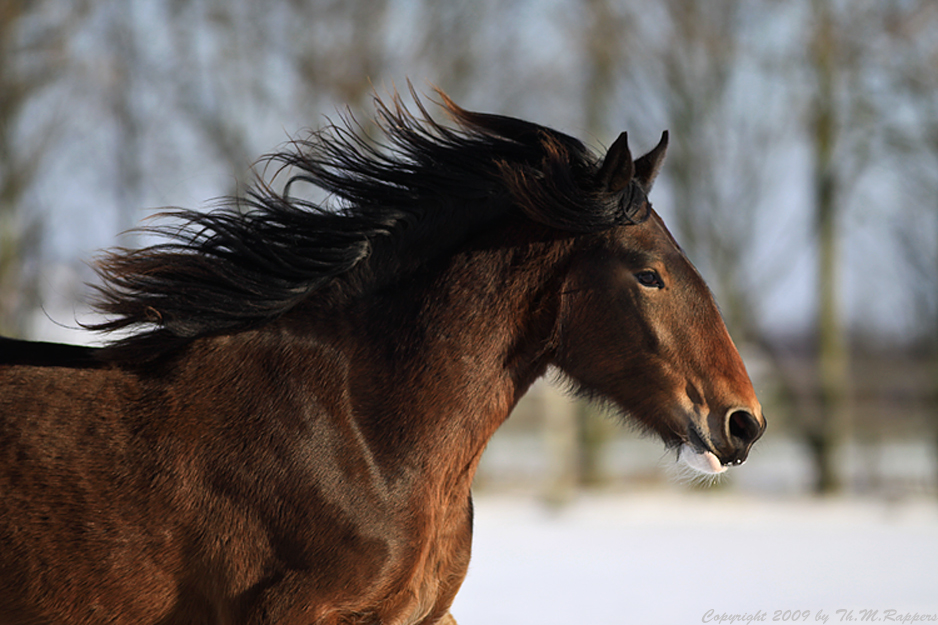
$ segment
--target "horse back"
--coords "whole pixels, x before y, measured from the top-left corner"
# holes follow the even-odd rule
[[[103,361],[97,356],[102,351],[98,348],[75,345],[15,339],[0,336],[0,366],[9,365],[16,365],[38,367],[97,368],[103,366]]]

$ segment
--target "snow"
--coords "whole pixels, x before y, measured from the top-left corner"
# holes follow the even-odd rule
[[[917,612],[938,619],[938,503],[926,499],[903,501],[827,499],[776,499],[719,492],[652,492],[624,495],[584,495],[568,507],[551,510],[531,496],[477,495],[473,555],[469,574],[451,610],[460,625],[582,624],[671,624],[713,622],[721,614],[785,623],[799,610],[799,622],[855,622],[876,609],[875,623]]]

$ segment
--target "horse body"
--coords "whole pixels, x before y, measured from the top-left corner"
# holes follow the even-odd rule
[[[434,230],[367,240],[371,256],[299,297],[263,320],[184,335],[194,322],[150,299],[114,296],[117,307],[134,304],[143,318],[162,324],[153,334],[101,351],[0,341],[0,607],[5,623],[282,623],[442,623],[468,568],[472,518],[470,483],[486,443],[533,381],[555,365],[585,392],[609,399],[643,426],[707,464],[741,462],[764,426],[749,380],[705,286],[644,198],[663,156],[663,148],[635,162],[620,142],[589,177],[602,187],[590,201],[626,211],[626,220],[583,231],[530,217],[532,211],[480,210],[454,241]],[[516,193],[532,181],[493,157],[486,172],[501,172],[486,201],[513,206],[544,199]],[[119,269],[152,287],[160,263],[202,261],[170,254],[124,258]],[[508,120],[467,113],[451,105],[451,111],[493,136],[509,134]],[[266,249],[229,245],[236,254],[274,266]],[[374,154],[342,165],[360,177],[362,165],[383,162]],[[403,241],[420,262],[409,263],[386,245]],[[540,131],[531,134],[548,157],[557,149]],[[412,150],[434,147],[397,128]],[[443,148],[465,147],[436,126]],[[515,134],[501,148],[514,153],[523,138]],[[643,220],[627,217],[634,212],[629,194],[636,195]],[[319,184],[334,184],[311,159]],[[449,151],[429,159],[437,168]],[[172,288],[190,286],[175,275]]]
[[[3,465],[17,474],[4,476],[5,520],[20,528],[36,528],[36,536],[9,537],[8,564],[21,570],[7,579],[24,585],[10,594],[25,605],[0,605],[4,614],[29,613],[27,606],[41,604],[43,588],[73,589],[59,594],[48,622],[92,622],[120,614],[131,622],[173,622],[172,611],[203,612],[206,622],[221,622],[253,603],[252,611],[279,623],[331,622],[329,618],[381,622],[434,622],[444,614],[468,566],[471,526],[470,482],[484,446],[529,385],[547,367],[547,345],[559,305],[560,275],[521,275],[508,264],[519,255],[536,253],[513,249],[461,254],[443,270],[416,281],[411,297],[355,302],[345,311],[304,307],[259,330],[200,340],[167,362],[142,367],[65,368],[33,365],[0,368],[1,402],[30,417],[31,429],[24,433],[13,419],[3,419],[5,450],[17,456]],[[42,524],[44,507],[67,505],[77,496],[81,502],[71,514],[49,516],[56,528]],[[98,557],[116,539],[124,545],[103,564]],[[51,562],[31,544],[52,539],[43,551],[63,556]],[[538,291],[552,293],[555,303],[525,301]],[[487,311],[454,320],[452,311]],[[152,585],[142,590],[137,580],[142,574]],[[72,418],[76,414],[94,414],[90,422]],[[56,396],[68,397],[68,403],[48,404]],[[95,589],[81,586],[84,579],[95,579]]]
[[[240,337],[223,352],[245,362],[221,363],[211,345],[195,345],[173,376],[147,377],[117,369],[77,370],[49,385],[42,369],[3,371],[4,402],[18,402],[30,415],[27,428],[5,416],[0,436],[6,453],[0,487],[3,493],[2,622],[84,623],[89,622],[166,623],[266,622],[289,623],[371,622],[396,622],[374,606],[386,606],[391,615],[413,612],[416,623],[436,609],[441,591],[420,577],[461,577],[469,560],[469,476],[437,475],[417,453],[409,462],[398,453],[393,467],[375,436],[381,427],[368,421],[371,413],[355,412],[358,401],[351,389],[365,381],[344,379],[342,357],[318,359],[317,348],[285,350],[268,336]],[[69,409],[47,407],[36,388],[69,396]],[[201,378],[198,385],[179,383],[204,367],[229,374]],[[78,422],[69,417],[81,411],[94,417]],[[315,388],[341,391],[324,398]],[[433,595],[410,597],[412,587]],[[237,377],[252,376],[249,387]],[[278,379],[276,370],[292,373]],[[24,401],[18,389],[33,396]]]

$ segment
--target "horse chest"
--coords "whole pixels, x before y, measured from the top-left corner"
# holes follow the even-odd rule
[[[410,558],[404,573],[397,582],[401,589],[388,605],[398,604],[384,615],[380,622],[395,623],[406,625],[435,621],[446,613],[466,574],[470,558],[472,526],[472,500],[466,495],[437,508],[440,513],[427,528],[425,535],[411,537],[418,549],[414,557]]]

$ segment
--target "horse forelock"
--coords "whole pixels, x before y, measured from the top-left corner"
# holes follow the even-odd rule
[[[508,117],[465,111],[440,92],[443,107],[455,123],[451,127],[435,122],[415,95],[419,114],[413,114],[396,95],[389,104],[377,98],[374,126],[384,137],[377,141],[350,115],[263,159],[277,168],[271,182],[261,181],[242,197],[228,199],[209,212],[182,210],[167,213],[171,223],[141,229],[168,241],[141,250],[114,250],[101,260],[97,269],[103,281],[95,307],[109,318],[88,327],[100,331],[132,329],[131,335],[112,344],[114,358],[150,359],[202,335],[231,332],[257,326],[276,318],[311,296],[324,293],[329,285],[344,282],[344,294],[359,292],[374,281],[360,276],[391,275],[446,253],[515,210],[546,226],[575,232],[594,231],[614,225],[622,217],[618,199],[603,197],[595,181],[599,161],[577,139],[533,123]],[[319,202],[297,194],[307,183],[327,196]],[[288,176],[280,192],[273,188],[273,179]]]

